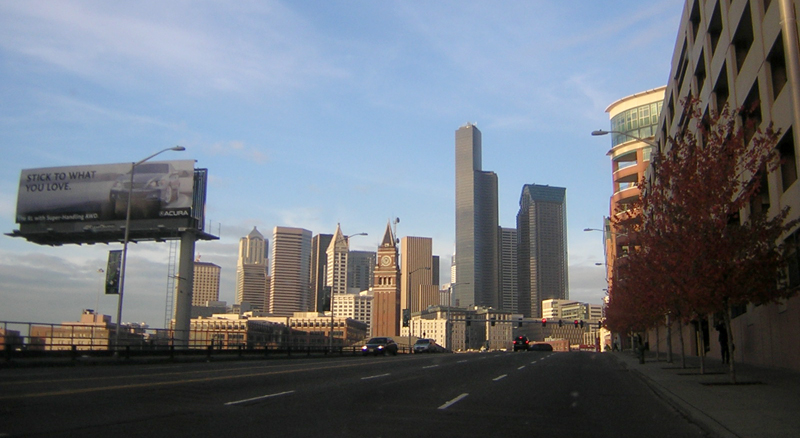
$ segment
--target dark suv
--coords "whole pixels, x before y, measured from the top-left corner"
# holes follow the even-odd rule
[[[519,336],[514,339],[513,344],[513,351],[519,351],[517,350],[528,351],[529,349],[529,341],[527,337],[525,336]]]

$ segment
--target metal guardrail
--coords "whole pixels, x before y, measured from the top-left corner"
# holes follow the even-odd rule
[[[31,360],[72,361],[102,361],[108,358],[171,360],[226,358],[251,358],[302,355],[308,356],[361,355],[361,343],[329,346],[327,337],[285,329],[268,332],[249,332],[240,325],[225,325],[213,329],[191,330],[183,335],[173,330],[123,326],[119,345],[114,345],[116,326],[100,324],[68,323],[64,324],[0,321],[0,358],[6,362]],[[399,353],[409,353],[409,349],[402,347]]]

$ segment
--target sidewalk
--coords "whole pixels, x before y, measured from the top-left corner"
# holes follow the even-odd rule
[[[673,355],[673,363],[665,363],[665,355],[661,353],[661,361],[656,361],[655,353],[647,353],[645,364],[640,364],[638,358],[631,351],[611,353],[630,370],[634,371],[662,398],[712,435],[722,438],[737,437],[743,438],[760,437],[800,437],[800,373],[791,371],[757,367],[736,363],[737,386],[730,384],[728,365],[714,359],[705,358],[705,374],[700,374],[700,357],[686,357],[686,369],[682,368],[681,355]]]

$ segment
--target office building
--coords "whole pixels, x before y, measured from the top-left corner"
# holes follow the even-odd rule
[[[500,282],[499,288],[500,294],[499,305],[499,309],[509,312],[516,313],[518,308],[517,259],[517,230],[514,228],[500,228],[500,274],[499,278]]]
[[[342,318],[349,318],[366,324],[367,328],[367,334],[371,333],[373,294],[368,291],[364,291],[356,294],[343,294],[335,296],[334,307],[334,316]]]
[[[330,299],[329,290],[326,285],[327,255],[327,249],[334,235],[326,234],[318,234],[312,238],[312,247],[310,273],[310,282],[311,286],[309,304],[309,311],[318,312],[322,312],[330,310]]]
[[[431,238],[409,236],[401,238],[401,255],[400,276],[402,280],[400,287],[401,293],[401,312],[410,306],[411,312],[418,312],[430,305],[437,304],[438,298],[438,285],[436,289],[436,298],[423,300],[420,287],[433,285],[432,276],[433,267],[432,242]]]
[[[789,221],[800,216],[800,186],[797,182],[797,146],[800,141],[800,48],[797,13],[800,4],[799,0],[686,0],[682,15],[655,140],[662,148],[667,146],[667,137],[675,137],[688,128],[687,117],[681,104],[682,100],[690,96],[699,100],[703,112],[721,111],[726,104],[731,108],[745,107],[753,110],[754,129],[771,125],[781,133],[776,147],[781,159],[780,167],[767,174],[761,190],[761,208],[766,206],[770,215],[783,207],[790,207]],[[736,312],[732,327],[736,348],[732,353],[736,360],[755,364],[800,370],[800,352],[787,346],[800,344],[800,297],[795,296],[787,300],[757,306],[749,304]],[[794,256],[787,270],[786,279],[791,287],[800,286],[800,258]],[[800,239],[796,230],[784,240],[794,249]],[[719,357],[719,343],[710,342],[711,355]],[[694,338],[682,324],[686,339]],[[742,220],[747,218],[747,211],[743,211]],[[746,138],[753,132],[745,130]]]
[[[481,133],[475,125],[467,123],[455,132],[455,159],[456,237],[455,260],[454,305],[460,307],[480,306],[498,308],[499,290],[498,269],[499,264],[498,209],[498,176],[493,172],[482,170],[482,142]]]
[[[606,111],[610,116],[612,146],[607,154],[611,160],[612,192],[609,204],[609,218],[614,218],[630,212],[630,205],[639,198],[640,192],[639,184],[650,162],[652,144],[658,125],[658,120],[663,106],[664,94],[667,87],[663,86],[619,99],[607,107]],[[609,291],[613,282],[615,262],[617,258],[625,255],[636,246],[635,237],[619,230],[614,225],[614,221],[606,219],[603,225],[606,263],[606,277],[609,283]]]
[[[239,256],[237,264],[236,291],[236,303],[248,302],[253,309],[266,310],[269,305],[267,301],[268,293],[266,282],[268,262],[267,256],[269,247],[268,242],[255,226],[252,231],[245,237],[240,239],[239,246]]]
[[[356,293],[368,290],[373,286],[373,273],[376,262],[376,253],[371,251],[353,251],[349,251],[347,270],[347,287],[348,293]]]
[[[337,224],[337,228],[327,249],[326,286],[333,292],[334,303],[337,295],[346,293],[347,270],[349,251],[349,243],[347,237],[342,234],[339,224]]]
[[[273,231],[271,266],[271,285],[269,297],[269,313],[278,316],[290,316],[296,312],[306,311],[308,304],[310,284],[311,232],[307,229],[287,227],[275,227]]]
[[[206,306],[208,302],[214,302],[219,301],[219,294],[221,267],[213,263],[199,262],[199,255],[194,263],[194,280],[192,300],[192,306]]]
[[[526,317],[541,317],[541,301],[548,299],[568,299],[568,267],[566,215],[566,188],[532,184],[526,184],[523,188],[519,204],[520,208],[517,216],[518,250],[518,311]]]

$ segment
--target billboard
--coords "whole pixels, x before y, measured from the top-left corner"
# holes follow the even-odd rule
[[[121,269],[122,250],[111,250],[108,255],[108,259],[106,273],[105,294],[119,294],[120,273]]]
[[[33,223],[90,222],[126,219],[129,197],[131,198],[131,219],[156,219],[162,217],[190,217],[193,196],[194,160],[145,162],[136,166],[131,183],[131,163],[42,168],[22,170],[17,202],[16,222],[20,224]]]

